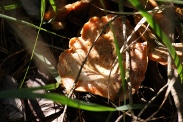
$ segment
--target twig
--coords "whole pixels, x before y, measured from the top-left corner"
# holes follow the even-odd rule
[[[131,112],[126,112],[126,115],[127,115],[133,118],[133,120],[132,121],[134,122],[137,119],[137,116],[133,115],[133,114],[131,114]],[[122,119],[123,118],[123,115],[120,115],[116,120],[115,122],[121,122]],[[139,119],[139,121],[144,122],[144,119]],[[133,121],[134,120],[134,121]]]
[[[143,113],[150,105],[160,94],[162,92],[163,92],[168,85],[169,84],[165,84],[153,98],[148,102],[138,115],[137,118],[137,119],[140,118],[140,117]]]
[[[174,87],[172,87],[171,92],[175,105],[175,106],[177,110],[178,118],[178,122],[183,122],[183,116],[182,118],[181,108],[180,101],[178,97],[177,93]]]
[[[183,97],[182,96],[183,88],[182,90],[182,85],[179,80],[181,79],[178,77],[178,73],[176,69],[174,69],[174,74],[177,78],[173,87],[171,90],[172,97],[174,101],[175,106],[177,110],[178,120],[178,122],[183,122],[183,115],[182,117],[183,113],[182,107],[181,103],[183,99],[182,100]]]
[[[146,121],[151,120],[149,119],[153,118],[153,116],[157,114],[162,107],[168,97],[168,96],[170,92],[173,87],[174,84],[177,77],[172,74],[174,74],[172,68],[172,59],[169,53],[168,58],[168,66],[167,70],[168,76],[168,83],[167,81],[168,87],[166,91],[164,99],[161,104],[157,110],[158,111],[156,111],[150,116],[144,121]]]

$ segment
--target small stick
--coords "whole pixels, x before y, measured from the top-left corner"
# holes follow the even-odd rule
[[[181,108],[181,104],[176,91],[174,87],[172,87],[171,92],[173,100],[174,100],[175,106],[177,110],[178,120],[178,122],[183,122],[182,112],[180,111],[182,111]]]
[[[156,111],[150,116],[144,121],[146,121],[151,120],[149,119],[153,118],[153,116],[157,114],[162,107],[168,97],[168,96],[171,91],[171,89],[172,89],[174,84],[177,77],[178,76],[175,76],[173,71],[172,68],[172,59],[169,53],[168,58],[168,66],[167,70],[168,78],[168,82],[167,83],[168,87],[166,91],[164,99],[159,107],[157,111]]]

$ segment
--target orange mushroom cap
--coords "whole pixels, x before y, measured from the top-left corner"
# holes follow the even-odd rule
[[[113,34],[109,26],[95,43],[89,55],[85,64],[84,65],[81,73],[79,79],[76,84],[76,91],[88,92],[108,98],[114,100],[117,95],[122,83],[119,69],[118,64],[113,65],[114,62],[117,56],[116,53],[116,48],[114,44],[114,39]],[[101,18],[95,17],[91,18],[83,27],[81,31],[81,37],[76,37],[71,39],[69,44],[69,48],[61,54],[59,58],[58,71],[62,78],[61,82],[68,92],[70,91],[77,76],[80,68],[87,53],[96,38],[107,23],[112,19],[113,15],[108,15]],[[143,80],[147,65],[147,47],[146,43],[137,43],[130,46],[131,64],[131,70],[130,75],[131,85],[133,89],[133,92],[138,89],[140,85]],[[119,17],[111,23],[112,25],[120,47],[124,44],[122,28],[123,26],[121,17]],[[126,25],[128,29],[126,34],[129,35],[133,29],[130,25],[126,19]],[[138,35],[133,35],[130,41],[131,42],[136,39]],[[122,53],[123,61],[125,63],[125,53]],[[121,92],[121,98],[123,98],[123,94]],[[109,78],[110,70],[111,74],[110,79]]]

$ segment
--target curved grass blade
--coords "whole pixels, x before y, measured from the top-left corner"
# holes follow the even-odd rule
[[[56,5],[55,0],[49,0],[50,3],[55,13],[57,10],[57,9]]]
[[[175,50],[171,43],[171,42],[164,32],[161,29],[157,23],[156,23],[151,15],[147,13],[145,9],[143,8],[138,0],[129,0],[130,3],[141,12],[141,15],[145,17],[147,20],[147,21],[151,27],[152,28],[153,28],[155,33],[161,38],[164,44],[168,49],[173,59],[177,69],[179,75],[181,79],[181,83],[183,83],[183,68],[182,66],[179,58],[178,55],[177,55]]]
[[[70,99],[63,95],[61,95],[54,93],[43,93],[45,94],[36,93],[36,91],[32,89],[28,88],[29,89],[21,88],[23,89],[15,90],[11,90],[1,91],[0,94],[0,98],[22,98],[27,99],[44,98],[49,99],[53,101],[57,102],[64,105],[68,105],[68,106],[80,109],[91,111],[116,111],[116,108],[108,107],[109,106],[104,106],[92,103],[88,103],[83,101],[75,100]],[[38,90],[37,88],[36,90]]]
[[[128,105],[124,105],[116,108],[100,105],[99,104],[84,102],[86,101],[76,100],[70,99],[63,95],[61,95],[54,93],[43,93],[45,94],[36,93],[36,90],[40,90],[42,89],[47,90],[54,89],[55,87],[55,85],[57,86],[58,84],[51,84],[52,85],[48,85],[40,87],[30,88],[26,88],[11,90],[1,91],[0,94],[0,98],[22,98],[27,99],[44,98],[49,99],[53,101],[57,102],[61,104],[70,106],[71,107],[80,109],[90,111],[100,112],[105,111],[123,111],[131,109],[140,109],[144,107],[144,105],[136,104]]]
[[[19,22],[28,26],[33,27],[37,29],[39,29],[48,33],[51,33],[49,34],[55,35],[62,38],[69,39],[71,39],[64,36],[59,35],[53,32],[47,30],[43,28],[40,28],[40,27],[26,21],[22,20],[9,16],[2,14],[0,14],[0,18],[1,18],[13,21]]]
[[[23,79],[20,84],[19,88],[22,88],[23,85],[26,77],[29,70],[30,64],[33,58],[37,43],[40,32],[40,29],[42,25],[44,15],[45,9],[45,0],[42,0],[41,3],[41,20],[38,30],[35,42],[33,48],[31,55],[31,57],[27,68]]]
[[[0,6],[0,12],[2,12],[4,10],[11,10],[16,9],[21,7],[21,4],[17,2],[17,3],[4,6]]]
[[[23,92],[32,92],[38,90],[54,90],[59,87],[60,83],[52,83],[54,84],[50,84],[43,86],[36,87],[26,88],[17,89],[13,90],[12,91],[18,92],[18,91],[22,92],[23,95]],[[8,98],[9,97],[13,97],[11,95],[9,96],[6,97]],[[10,91],[12,90],[9,90],[6,91]],[[4,92],[3,90],[2,92]],[[0,96],[1,96],[1,95],[0,94]]]

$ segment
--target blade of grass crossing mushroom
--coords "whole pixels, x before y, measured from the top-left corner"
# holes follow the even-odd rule
[[[126,68],[124,73],[125,77],[125,78],[122,79],[125,81],[122,81],[122,85],[124,96],[124,105],[126,105],[126,89],[125,85],[126,87],[126,82],[129,82],[130,78],[129,80],[130,74],[129,75],[130,71],[130,58],[129,49],[128,47],[125,53],[126,57],[126,61],[125,62],[126,66],[125,66]],[[126,19],[124,15],[122,18],[123,18],[122,21],[123,19],[122,23],[123,27],[122,31],[123,30],[124,43],[123,47],[127,47],[128,45],[127,41],[126,28],[127,30],[126,26],[126,22],[125,24]],[[118,0],[119,4],[118,2],[119,8],[119,12],[123,12],[124,10],[123,6],[124,0]],[[126,119],[125,115],[125,111],[123,114],[123,121],[125,122],[125,117]],[[131,103],[132,103],[131,98],[129,98]],[[124,72],[124,66],[123,69],[121,71],[123,70]],[[131,92],[129,92],[130,94],[131,97]],[[120,62],[118,63],[122,63],[124,62]],[[131,89],[128,90],[131,91]]]
[[[122,81],[122,85],[124,96],[124,105],[126,105],[126,87],[125,89],[126,84],[126,78],[127,80],[129,76],[127,75],[129,70],[127,69],[130,67],[127,66],[129,62],[128,63],[127,59],[125,63],[127,67],[126,66],[126,70],[124,70],[124,67],[121,67],[123,68],[119,71],[122,71],[123,75],[125,75],[125,77],[127,77],[122,79],[125,80],[125,81]],[[123,15],[122,19],[123,17],[122,21],[123,29],[122,27],[123,32],[124,42],[124,46],[127,46],[127,40],[126,35],[127,37],[126,32],[126,28],[125,19],[126,19]],[[119,4],[118,2],[119,10],[119,12],[123,12],[124,10],[123,6],[124,0],[118,0]],[[128,48],[126,51],[126,56],[130,55],[129,54]],[[118,62],[121,63],[123,64],[123,62]],[[126,73],[124,71],[128,71]],[[118,48],[117,45],[116,48]],[[120,50],[119,51],[120,53]],[[122,59],[122,56],[121,57]],[[124,117],[125,119],[125,116]]]
[[[115,35],[114,30],[110,23],[113,21],[111,21],[110,20],[109,25],[113,33],[114,38],[114,42],[116,49],[117,56],[118,58],[117,59],[119,64],[120,74],[122,81],[122,87],[125,92],[124,88],[125,90],[124,86],[125,88],[125,80],[124,82],[125,78],[125,72],[122,61],[123,61],[122,58],[120,51],[119,45],[118,44],[117,39]],[[105,9],[105,6],[103,0],[100,0],[100,2]],[[122,5],[123,4],[119,5],[120,9],[122,9]],[[110,72],[109,77],[110,79],[110,76],[111,72]],[[127,100],[125,99],[124,99],[125,101]],[[124,96],[126,96],[125,94]]]
[[[120,51],[119,46],[117,41],[118,41],[115,35],[114,30],[111,24],[112,20],[108,23],[110,27],[110,28],[112,31],[114,39],[114,43],[116,48],[117,58],[118,59],[114,61],[113,65],[114,67],[114,63],[115,65],[117,61],[121,64],[119,65],[120,69],[120,73],[122,80],[122,87],[120,88],[123,88],[118,90],[120,91],[118,93],[123,89],[125,91],[123,87],[125,85],[123,84],[125,73],[124,72],[124,68],[121,61],[122,61],[122,56],[120,55]],[[105,6],[103,0],[100,0],[100,2],[102,5],[104,9],[104,11],[105,9],[106,11]],[[111,70],[108,77],[108,82],[111,82],[109,80],[111,75],[112,69]],[[119,98],[119,95],[117,95],[116,99],[117,98]],[[123,103],[126,103],[126,99],[124,99],[125,102]],[[114,19],[118,16],[116,15],[117,16],[112,19]],[[109,90],[108,91],[108,96],[109,94]],[[107,12],[105,11],[106,13],[104,14],[107,14]],[[109,84],[108,87],[109,88]],[[125,94],[124,96],[126,96]]]
[[[122,88],[125,89],[124,86],[125,88],[125,71],[123,65],[122,54],[121,56],[120,50],[116,36],[114,32],[114,28],[110,25],[112,24],[109,24],[111,29],[113,33],[115,48],[116,46],[116,51],[118,59],[119,68],[120,70],[120,74],[122,82]]]
[[[183,68],[182,66],[179,58],[178,55],[177,55],[175,50],[171,43],[171,42],[164,32],[163,32],[159,26],[154,20],[152,16],[146,12],[146,11],[141,5],[138,0],[129,0],[130,3],[141,12],[141,15],[145,17],[151,28],[153,28],[154,32],[161,38],[164,44],[168,49],[173,59],[177,69],[179,75],[181,79],[181,83],[183,83]]]

